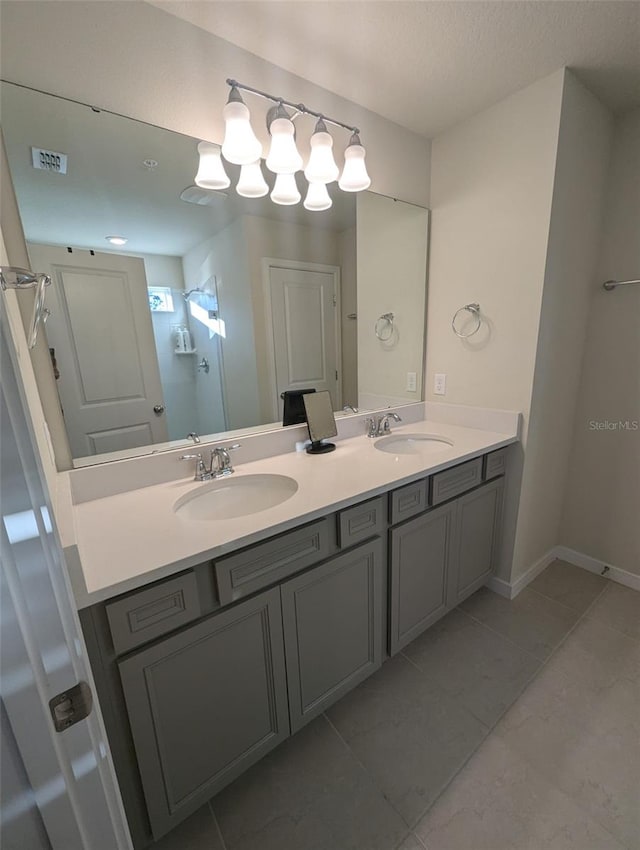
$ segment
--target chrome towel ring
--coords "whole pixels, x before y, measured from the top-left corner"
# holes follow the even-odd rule
[[[479,331],[482,323],[480,312],[480,305],[477,303],[470,303],[458,309],[455,313],[452,319],[451,325],[454,332],[459,338],[466,339],[472,336]],[[475,319],[474,327],[469,331],[465,333],[459,330],[456,326],[456,321],[459,315],[463,311],[469,312]]]
[[[394,313],[384,313],[376,320],[375,327],[375,334],[378,339],[382,341],[387,341],[392,337],[394,330]]]

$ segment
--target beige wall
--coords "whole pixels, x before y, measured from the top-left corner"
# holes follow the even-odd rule
[[[559,130],[564,71],[560,71],[520,91],[435,139],[432,151],[432,210],[427,317],[426,399],[515,410],[523,414],[522,444],[512,449],[505,495],[503,547],[497,575],[509,581],[530,411]],[[483,329],[467,342],[456,337],[450,325],[454,313],[460,306],[479,301],[483,316]],[[447,391],[444,397],[433,394],[433,379],[436,372],[447,374]]]
[[[39,332],[36,347],[28,353],[25,335],[17,336],[18,327],[13,324],[14,340],[21,362],[21,369],[25,383],[35,394],[28,393],[28,401],[51,497],[55,502],[55,489],[50,464],[53,460],[53,451],[48,449],[50,438],[56,447],[56,461],[59,469],[71,468],[71,455],[61,406],[46,339],[46,330]],[[0,227],[3,239],[2,248],[2,263],[21,268],[31,268],[12,182],[10,177],[3,138],[0,132]],[[24,327],[28,326],[33,308],[34,290],[20,293],[20,297],[15,299],[15,307],[21,314]],[[43,439],[47,445],[46,455],[42,453]],[[13,294],[7,293],[12,304]]]
[[[504,100],[435,139],[432,152],[432,209],[427,336],[427,399],[523,411],[525,419],[525,438],[531,397],[559,127],[563,72],[557,72]],[[467,343],[456,337],[451,328],[453,313],[469,302],[479,302],[486,325]],[[447,392],[444,398],[433,394],[434,373],[447,373]]]
[[[640,108],[616,121],[600,254],[592,283],[589,319],[573,433],[573,446],[559,542],[579,552],[640,576],[640,431],[617,428],[617,422],[640,422],[640,284],[606,292],[598,284],[607,279],[637,279],[640,273]],[[615,423],[598,430],[597,423]]]
[[[577,397],[589,304],[597,278],[596,269],[611,139],[611,119],[608,110],[568,71],[565,78],[551,215],[527,442],[511,580],[515,580],[559,543],[560,527],[571,450],[575,437],[573,418]]]
[[[356,232],[357,266],[358,404],[365,408],[419,401],[422,397],[422,370],[424,357],[425,301],[425,272],[427,256],[428,210],[370,193],[362,193],[357,198]],[[393,333],[387,341],[376,338],[375,327],[380,315],[394,313]],[[416,392],[406,390],[408,371],[416,374]],[[386,322],[381,322],[381,335],[386,336]]]
[[[228,76],[309,106],[360,127],[372,181],[371,190],[427,206],[429,201],[429,141],[206,32],[146,3],[114,0],[106,2],[35,2],[4,0],[0,5],[2,78],[89,103],[203,139],[220,142],[223,134],[222,109],[229,91],[225,81]],[[297,122],[302,150],[315,125],[311,119]],[[348,133],[336,129],[334,149],[338,160],[348,140]],[[262,117],[264,113],[264,101],[247,95],[247,105]],[[262,120],[252,122],[266,144],[266,126]],[[31,57],[47,57],[41,61],[25,61],[25,44]]]
[[[357,335],[357,319],[348,317],[357,315],[356,240],[356,230],[355,226],[342,232],[339,236],[339,242],[341,273],[341,324],[342,346],[342,385],[343,403],[357,406],[358,400],[357,373],[358,364]]]

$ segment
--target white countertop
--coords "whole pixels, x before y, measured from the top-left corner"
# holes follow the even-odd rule
[[[423,455],[394,455],[375,449],[375,440],[362,436],[338,440],[336,452],[313,456],[303,452],[291,452],[242,464],[242,456],[233,457],[236,467],[234,478],[254,474],[276,474],[290,476],[298,483],[298,492],[279,505],[248,516],[223,520],[191,520],[173,511],[174,503],[188,492],[207,485],[186,478],[87,501],[73,506],[74,531],[80,563],[69,562],[70,572],[78,607],[82,608],[244,546],[377,494],[517,441],[517,427],[510,433],[501,433],[428,420],[393,428],[393,434],[422,433],[445,437],[453,442],[452,447],[446,444]]]

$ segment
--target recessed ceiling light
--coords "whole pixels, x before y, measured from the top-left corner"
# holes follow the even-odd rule
[[[127,238],[120,236],[107,236],[105,240],[113,245],[118,246],[122,246],[126,244],[128,240]]]

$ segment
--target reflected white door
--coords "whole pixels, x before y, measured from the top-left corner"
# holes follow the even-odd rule
[[[66,248],[31,244],[29,250],[32,267],[50,274],[53,282],[46,300],[52,314],[45,327],[49,346],[54,348],[60,376],[58,384],[72,455],[76,458],[101,453],[128,449],[168,440],[163,397],[148,299],[144,261],[138,258],[78,250],[69,253]]]
[[[330,391],[334,410],[341,407],[341,381],[337,366],[340,361],[339,330],[339,268],[331,266],[311,264],[281,263],[271,260],[267,262],[267,312],[268,330],[273,346],[273,362],[275,399],[278,415],[282,416],[283,403],[280,396],[283,391],[307,388]]]

